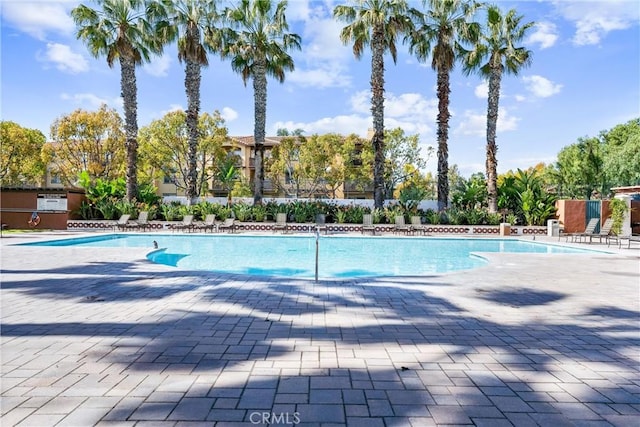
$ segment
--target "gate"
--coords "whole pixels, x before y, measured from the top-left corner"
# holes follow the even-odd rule
[[[600,220],[601,206],[601,202],[598,200],[586,200],[586,223],[588,223],[590,219],[596,218]],[[598,221],[596,228],[594,232],[597,233],[600,231],[600,221]]]

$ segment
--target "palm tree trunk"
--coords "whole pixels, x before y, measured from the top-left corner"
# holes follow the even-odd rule
[[[198,122],[200,103],[200,94],[201,66],[196,62],[186,59],[185,82],[185,86],[188,106],[186,114],[186,123],[188,134],[188,161],[187,188],[186,195],[188,204],[193,204],[197,202],[197,198],[199,194],[199,189],[197,185],[197,152],[199,139]]]
[[[488,100],[487,121],[486,169],[488,200],[488,208],[490,213],[496,213],[498,208],[497,203],[497,146],[496,141],[497,125],[499,106],[499,96],[501,81],[502,69],[499,67],[493,67],[490,73],[489,80]]]
[[[375,28],[372,37],[372,57],[371,70],[372,110],[374,133],[372,139],[372,144],[374,152],[373,178],[374,190],[374,206],[379,209],[383,208],[385,194],[384,187],[384,55],[384,36],[381,28]]]
[[[264,146],[266,122],[267,90],[266,65],[263,60],[257,60],[254,67],[253,88],[254,86],[254,104],[255,124],[254,131],[255,153],[255,168],[254,191],[254,204],[261,204],[263,195],[264,175],[263,161],[264,157]]]
[[[137,119],[137,90],[134,60],[124,57],[120,57],[121,73],[121,94],[123,99],[125,118],[125,127],[127,160],[126,173],[126,198],[129,202],[137,196],[137,161],[138,147],[137,136],[138,132]]]
[[[443,211],[448,205],[449,190],[448,171],[448,134],[450,113],[448,108],[449,104],[450,85],[449,82],[449,71],[441,67],[439,67],[437,73],[438,116],[437,115],[438,128],[437,132],[438,144],[438,210]]]

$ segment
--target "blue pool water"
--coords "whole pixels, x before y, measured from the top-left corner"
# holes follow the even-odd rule
[[[415,238],[345,237],[329,236],[319,238],[319,276],[325,278],[340,278],[386,276],[416,276],[470,269],[485,265],[488,261],[472,253],[479,252],[541,253],[594,253],[592,251],[512,239]],[[199,235],[168,235],[155,234],[120,234],[35,243],[42,246],[129,247],[147,247],[153,250],[153,241],[157,241],[159,249],[150,253],[147,257],[154,262],[188,269],[259,275],[298,277],[315,277],[315,235],[301,236]]]

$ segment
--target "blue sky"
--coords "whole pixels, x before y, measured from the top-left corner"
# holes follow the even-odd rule
[[[497,1],[502,10],[515,8],[525,21],[537,22],[524,45],[533,51],[533,63],[517,76],[505,76],[502,86],[498,127],[498,172],[528,167],[540,162],[553,162],[559,150],[585,136],[592,136],[640,115],[640,5],[634,0],[582,1],[542,1]],[[119,65],[109,69],[104,58],[94,59],[76,37],[70,11],[79,1],[47,1],[1,0],[1,117],[26,127],[40,129],[48,138],[51,122],[79,108],[95,110],[104,102],[121,112]],[[350,46],[343,46],[337,35],[345,24],[332,20],[331,10],[341,2],[290,0],[287,15],[291,31],[302,36],[302,51],[293,53],[296,70],[286,76],[284,85],[269,79],[267,119],[267,134],[274,135],[278,128],[303,129],[307,134],[335,132],[364,135],[371,126],[369,85],[370,75],[370,53],[366,53],[360,61],[354,59]],[[422,146],[436,146],[436,73],[410,56],[406,47],[400,46],[397,64],[386,58],[385,127],[402,127],[407,134],[419,134]],[[464,77],[457,67],[451,77],[449,163],[457,164],[464,177],[485,169],[486,84],[477,76]],[[238,74],[232,73],[230,63],[211,56],[209,67],[202,72],[201,111],[220,110],[231,135],[253,135],[253,91],[250,81],[246,88]],[[140,128],[176,108],[186,108],[183,66],[178,62],[175,46],[169,46],[164,54],[138,70],[138,119]],[[434,172],[437,168],[435,154],[428,160],[428,169]]]

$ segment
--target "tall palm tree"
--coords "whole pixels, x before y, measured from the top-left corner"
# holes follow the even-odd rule
[[[120,64],[121,72],[121,93],[124,109],[127,159],[126,176],[126,199],[131,200],[137,195],[137,158],[138,148],[137,101],[136,66],[149,61],[151,53],[160,53],[163,47],[156,41],[152,27],[147,20],[143,8],[143,0],[95,0],[100,9],[93,9],[82,4],[72,10],[71,15],[78,29],[76,36],[87,44],[90,52],[94,57],[106,56],[108,66],[112,68],[117,60]]]
[[[431,57],[431,65],[437,74],[438,114],[437,118],[438,160],[438,209],[442,210],[447,207],[449,195],[448,170],[448,146],[450,75],[460,54],[461,43],[468,42],[476,42],[480,29],[480,24],[470,21],[479,5],[474,0],[423,0],[426,11],[411,10],[415,23],[415,29],[409,36],[410,52],[416,55],[419,61],[425,62]]]
[[[374,206],[382,209],[385,195],[384,181],[384,53],[389,52],[395,64],[397,57],[396,40],[399,34],[411,32],[411,22],[408,16],[409,9],[406,0],[354,0],[351,5],[340,5],[335,7],[333,12],[334,18],[349,23],[342,30],[340,36],[341,41],[345,44],[353,41],[353,52],[356,58],[360,60],[365,46],[370,46],[372,54],[371,67],[371,107],[374,133],[372,139],[372,144],[374,152],[374,164],[373,168],[374,182]]]
[[[468,75],[472,72],[479,72],[483,77],[488,78],[489,87],[488,96],[486,143],[486,174],[489,208],[489,212],[497,212],[497,157],[496,132],[499,109],[499,97],[502,77],[503,73],[517,75],[520,69],[530,65],[532,57],[532,52],[524,47],[515,46],[525,38],[527,31],[536,23],[532,22],[522,24],[523,16],[519,16],[513,8],[503,15],[500,9],[496,5],[488,6],[486,27],[473,49],[465,53],[463,72]]]
[[[250,78],[253,82],[254,98],[254,125],[255,159],[254,204],[262,203],[264,179],[264,169],[263,164],[267,101],[267,76],[272,76],[282,83],[285,78],[285,71],[294,71],[294,60],[287,52],[294,49],[300,50],[300,35],[289,33],[285,13],[288,1],[282,0],[275,4],[270,0],[240,0],[236,7],[226,9],[225,16],[229,27],[223,35],[213,33],[209,39],[212,44],[221,44],[223,57],[231,57],[231,65],[233,70],[241,75],[245,86]]]
[[[155,22],[164,44],[177,39],[178,57],[179,61],[185,63],[185,88],[187,99],[186,124],[189,135],[188,168],[186,187],[186,197],[189,204],[195,203],[201,191],[198,184],[197,161],[197,155],[199,140],[198,122],[200,107],[201,68],[208,66],[207,50],[216,52],[216,46],[205,42],[205,34],[208,29],[214,28],[219,17],[215,8],[215,2],[208,0],[160,0],[150,2],[147,10],[148,14]]]

